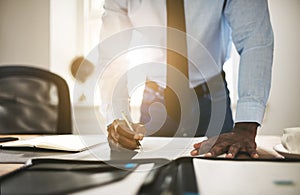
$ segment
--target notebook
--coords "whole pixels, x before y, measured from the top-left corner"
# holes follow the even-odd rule
[[[79,152],[87,149],[94,146],[107,142],[107,140],[106,136],[102,135],[71,135],[67,134],[69,135],[53,135],[41,136],[29,139],[24,140],[20,140],[9,142],[1,143],[0,147],[7,148],[17,147],[28,148],[36,148],[52,150],[57,150],[73,152]]]

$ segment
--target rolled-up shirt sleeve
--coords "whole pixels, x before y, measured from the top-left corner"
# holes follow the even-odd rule
[[[263,119],[271,85],[271,78],[273,58],[274,39],[273,32],[270,20],[267,0],[228,0],[224,11],[226,19],[231,28],[232,32],[231,37],[240,56],[238,84],[238,98],[235,122],[256,122],[261,124]]]

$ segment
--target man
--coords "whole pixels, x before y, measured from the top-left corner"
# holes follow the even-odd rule
[[[119,147],[133,149],[138,147],[138,140],[142,139],[147,128],[151,128],[156,125],[155,116],[164,117],[161,106],[151,107],[153,102],[165,105],[167,114],[163,124],[156,126],[153,135],[182,136],[199,136],[208,135],[208,140],[194,145],[195,149],[191,151],[191,155],[197,155],[204,152],[206,157],[214,157],[226,152],[226,158],[233,158],[240,152],[245,152],[253,158],[258,158],[255,140],[258,126],[261,125],[270,88],[272,62],[273,54],[273,34],[269,16],[267,0],[244,0],[192,1],[184,0],[185,25],[186,51],[180,51],[181,47],[176,46],[175,50],[188,58],[188,69],[186,74],[181,69],[177,75],[184,75],[180,82],[174,81],[170,88],[167,80],[155,78],[153,74],[147,75],[147,81],[141,108],[141,120],[146,127],[136,124],[134,128],[136,132],[130,131],[129,127],[121,120],[115,120],[111,117],[108,128],[108,139],[112,147]],[[172,29],[177,27],[169,26],[169,22],[175,15],[168,17],[168,4],[172,6],[175,0],[147,0],[139,1],[129,0],[125,1],[111,0],[106,0],[104,5],[105,13],[103,17],[102,36],[103,40],[116,33],[129,29],[136,29],[138,36],[134,31],[130,32],[131,38],[124,36],[123,42],[129,45],[140,37],[144,40],[164,36],[159,33],[153,37],[146,33],[152,29],[142,30],[146,27],[168,27]],[[234,124],[231,117],[230,102],[226,81],[222,67],[230,52],[231,41],[233,43],[240,56],[238,90],[239,97]],[[193,100],[191,105],[186,104],[189,100],[181,100],[180,90],[185,90],[185,94],[190,93],[183,86],[192,90],[189,99],[197,98],[197,103]],[[164,74],[165,79],[172,72],[169,61],[167,59],[168,68]],[[170,41],[175,44],[177,36],[181,41],[182,35],[175,35],[175,39]],[[188,110],[192,110],[190,116],[195,118],[191,120],[187,119],[189,114]],[[170,42],[167,36],[162,42]],[[163,56],[168,58],[169,55],[167,51]],[[182,104],[180,108],[176,110],[177,104]],[[100,57],[104,54],[100,48]],[[172,36],[178,33],[175,29]],[[124,85],[126,79],[122,77],[123,83]],[[174,105],[175,111],[170,111]],[[170,30],[166,30],[169,37]],[[174,98],[174,91],[178,98]],[[149,62],[144,58],[145,64]],[[171,102],[173,106],[167,106]],[[180,33],[183,28],[179,27]],[[188,78],[187,86],[185,83]]]

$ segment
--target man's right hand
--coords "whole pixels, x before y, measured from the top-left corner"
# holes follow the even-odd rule
[[[107,129],[108,133],[108,141],[111,148],[113,150],[127,149],[132,150],[140,148],[139,141],[142,140],[145,134],[146,130],[143,124],[131,124],[134,130],[132,132],[124,120],[117,120],[119,119],[115,120],[109,125]]]

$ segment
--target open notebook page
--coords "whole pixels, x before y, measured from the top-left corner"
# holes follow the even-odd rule
[[[49,135],[45,136],[41,136],[34,138],[26,140],[20,140],[11,142],[1,143],[2,147],[34,147],[46,149],[60,150],[67,151],[75,152],[84,150],[90,147],[98,144],[105,143],[107,140],[105,136],[95,135]]]

